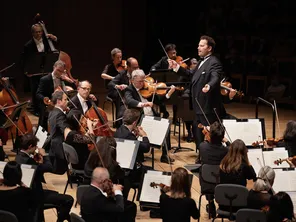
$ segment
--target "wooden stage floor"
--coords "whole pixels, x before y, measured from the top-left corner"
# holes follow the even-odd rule
[[[194,143],[187,143],[181,139],[181,145],[183,147],[192,148],[194,151],[183,151],[169,154],[176,160],[173,165],[173,169],[178,167],[182,167],[187,164],[194,164],[197,155],[195,151],[195,145]],[[227,112],[239,118],[255,118],[255,104],[250,104],[238,103],[234,102],[234,103],[226,105]],[[66,175],[56,175],[48,173],[46,177],[47,184],[45,184],[45,187],[56,190],[62,193],[66,183]],[[266,137],[272,137],[272,113],[270,108],[265,106],[260,106],[259,111],[259,118],[264,118],[266,127]],[[296,111],[279,108],[278,111],[281,132],[283,133],[288,120],[295,119],[296,115]],[[168,171],[171,169],[168,164],[164,164],[159,161],[161,153],[158,149],[155,152],[155,170]],[[192,196],[198,205],[198,201],[200,193],[200,187],[198,178],[194,176],[192,187]],[[152,221],[157,222],[162,220],[160,219],[151,219],[149,216],[149,211],[141,212],[138,206],[137,221],[145,222]],[[54,210],[46,210],[46,222],[52,222],[56,221],[56,214]],[[205,208],[207,200],[203,199],[201,209],[201,221],[210,221],[207,217]],[[15,154],[11,152],[11,141],[5,146],[5,150],[11,160],[13,160]],[[172,146],[176,146],[178,143],[178,134],[173,135],[173,125],[172,128],[172,132],[171,136]],[[76,184],[72,190],[69,186],[66,193],[69,194],[76,198]],[[111,108],[108,104],[105,110],[108,115],[108,119],[111,120]],[[29,117],[33,124],[37,124],[38,118],[29,114]],[[145,164],[151,166],[151,155],[147,154]],[[73,205],[72,212],[79,214],[80,210],[78,205],[76,209]],[[168,110],[170,113],[170,118],[172,118],[172,107],[168,105]],[[133,193],[131,189],[129,198],[131,201]],[[277,128],[276,137],[281,136]],[[183,130],[181,126],[181,134]],[[181,138],[183,137],[182,133]]]

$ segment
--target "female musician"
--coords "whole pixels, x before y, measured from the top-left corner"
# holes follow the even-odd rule
[[[189,177],[187,170],[183,168],[179,167],[180,168],[175,169],[172,175],[171,180],[171,185],[168,193],[163,192],[160,197],[160,207],[161,217],[164,222],[180,221],[185,222],[189,222],[191,217],[198,219],[200,214],[199,210],[196,206],[195,201],[191,197],[191,189]]]
[[[10,161],[5,165],[3,173],[3,178],[0,183],[0,196],[1,200],[6,200],[4,201],[0,201],[0,209],[3,210],[8,211],[14,214],[17,218],[19,222],[30,222],[34,221],[33,216],[36,210],[36,202],[32,193],[31,189],[25,186],[22,182],[22,171],[20,165],[14,161]]]
[[[108,83],[125,67],[122,67],[122,51],[118,48],[114,48],[113,50],[112,48],[111,55],[112,63],[106,65],[101,75],[101,79],[102,77],[105,81],[105,86],[107,90]]]
[[[262,208],[269,207],[270,203],[270,199],[273,194],[272,192],[272,188],[274,181],[275,177],[275,173],[273,169],[272,168],[268,166],[264,166],[259,170],[257,179],[255,183],[253,184],[253,188],[249,191],[248,200],[248,208],[261,210]]]

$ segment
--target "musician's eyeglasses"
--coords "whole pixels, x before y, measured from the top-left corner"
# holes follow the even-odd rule
[[[89,91],[92,89],[90,88],[84,87],[80,87],[81,89]]]

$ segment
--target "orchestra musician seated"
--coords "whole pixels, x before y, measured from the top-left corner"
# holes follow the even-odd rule
[[[16,157],[16,162],[20,164],[36,165],[37,166],[33,182],[32,189],[34,195],[38,201],[38,221],[44,220],[43,209],[43,204],[52,204],[57,206],[58,217],[57,221],[61,221],[61,222],[65,220],[70,221],[70,216],[69,214],[74,201],[73,197],[69,195],[65,194],[60,194],[55,191],[46,189],[45,191],[42,186],[43,181],[45,184],[44,173],[52,171],[52,165],[48,155],[46,154],[44,149],[36,147],[39,140],[35,135],[31,134],[26,134],[21,137],[20,147],[22,148]]]
[[[118,184],[113,184],[111,180],[107,168],[98,167],[94,169],[92,174],[91,185],[84,193],[81,200],[81,214],[83,219],[87,222],[95,222],[102,221],[117,222],[120,218],[120,221],[134,222],[136,217],[136,205],[131,202],[129,206],[125,205],[124,199],[122,193],[123,186]]]
[[[159,116],[159,115],[153,108],[153,102],[150,102],[145,98],[141,95],[140,91],[144,86],[145,78],[145,74],[143,70],[140,69],[132,71],[132,75],[131,84],[126,88],[125,95],[126,105],[127,105],[129,109],[134,108],[138,109],[142,111],[144,115],[151,116]],[[165,147],[163,147],[162,150],[161,162],[166,163],[170,163],[169,158],[170,158],[167,153]],[[169,99],[172,94],[175,90],[175,86],[171,86],[170,90],[166,94],[164,98]],[[166,142],[169,150],[171,148],[170,137],[170,133],[169,131],[167,138],[166,136]],[[175,161],[171,157],[171,162]]]
[[[2,201],[0,201],[0,210],[4,210],[13,213],[17,218],[18,222],[33,222],[35,213],[37,208],[37,202],[32,194],[32,190],[25,185],[22,181],[22,171],[20,166],[21,165],[14,161],[9,161],[4,168],[3,175],[3,179],[0,179],[0,197]]]
[[[117,120],[122,117],[125,107],[124,101],[122,101],[124,94],[125,89],[129,86],[132,72],[137,69],[139,69],[138,61],[135,58],[131,57],[126,60],[127,69],[122,71],[111,80],[108,85],[108,97],[112,98],[115,103],[116,109],[116,120]],[[122,125],[122,121],[118,120],[115,124],[116,128],[120,127]],[[121,93],[120,95],[118,94]]]
[[[220,165],[221,161],[225,156],[228,152],[228,147],[226,147],[221,143],[226,141],[226,145],[229,146],[230,144],[228,140],[224,137],[225,135],[225,131],[223,127],[217,121],[210,125],[209,137],[210,137],[209,141],[206,140],[200,144],[199,149],[199,156],[201,164]],[[202,174],[200,174],[200,178],[201,192],[204,193],[213,193],[205,196],[208,201],[207,210],[213,219],[216,215],[216,210],[214,202],[214,198],[215,184],[205,182],[203,179]]]
[[[167,192],[163,191],[166,189],[161,189],[162,192],[160,198],[160,212],[163,222],[170,222],[175,221],[190,222],[190,217],[193,217],[194,219],[198,219],[200,214],[199,210],[196,205],[195,201],[191,197],[191,188],[189,176],[187,170],[183,168],[179,167],[179,168],[175,169],[171,177],[171,186],[167,190]]]
[[[253,187],[249,192],[247,203],[248,203],[248,208],[262,210],[266,209],[265,208],[270,206],[270,199],[273,194],[273,192],[272,187],[274,182],[275,176],[275,172],[272,168],[268,166],[264,166],[259,170],[257,180],[254,182]]]

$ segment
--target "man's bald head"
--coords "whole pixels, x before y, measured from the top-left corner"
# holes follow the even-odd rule
[[[106,168],[98,167],[96,168],[95,168],[92,174],[92,183],[94,183],[99,184],[105,180],[110,178],[110,176],[108,170]]]

